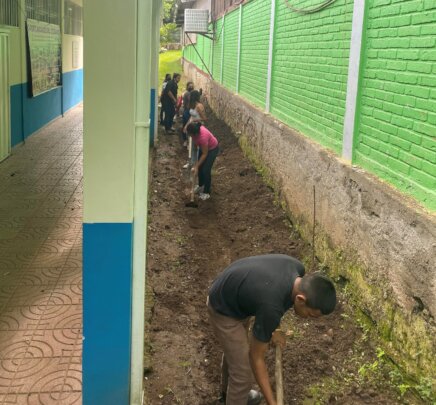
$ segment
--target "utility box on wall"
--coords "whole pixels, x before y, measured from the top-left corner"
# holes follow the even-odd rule
[[[184,22],[185,23],[184,28],[184,33],[204,33],[204,34],[208,33],[209,17],[209,11],[201,9],[185,9]]]

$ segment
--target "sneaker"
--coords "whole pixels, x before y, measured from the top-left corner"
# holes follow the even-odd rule
[[[184,141],[183,144],[184,147],[187,147],[188,143],[187,141]]]
[[[254,390],[250,390],[248,397],[247,404],[248,405],[257,405],[262,401],[263,397],[263,395],[258,391]]]
[[[194,193],[197,194],[203,194],[204,186],[202,186],[196,185],[194,189]]]
[[[206,193],[200,193],[199,196],[200,199],[204,201],[205,200],[210,199],[210,194]]]
[[[189,162],[184,165],[183,166],[184,169],[188,169],[190,166],[190,162]]]

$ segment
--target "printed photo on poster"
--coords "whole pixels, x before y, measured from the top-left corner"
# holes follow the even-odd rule
[[[30,19],[27,19],[27,34],[29,49],[31,74],[32,96],[36,96],[61,85],[61,39],[60,26]]]

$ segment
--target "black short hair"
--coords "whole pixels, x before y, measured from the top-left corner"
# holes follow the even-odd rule
[[[199,134],[201,125],[202,125],[200,121],[199,123],[198,121],[196,122],[192,122],[188,124],[187,129],[187,133],[191,135],[195,135]]]
[[[194,110],[198,102],[200,102],[200,92],[196,90],[192,90],[190,94],[189,108]]]
[[[306,305],[311,308],[320,310],[323,315],[331,314],[336,306],[336,291],[333,282],[328,277],[316,272],[304,276],[299,287],[300,291],[306,296]]]
[[[179,73],[174,73],[173,75],[173,79],[174,81],[177,77],[181,77],[181,74]]]

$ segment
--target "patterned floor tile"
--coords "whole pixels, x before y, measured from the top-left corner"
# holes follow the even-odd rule
[[[26,144],[13,150],[11,157],[0,164],[0,400],[0,404],[33,405],[58,405],[81,404],[82,312],[82,193],[83,189],[81,108],[79,107],[26,140]]]

